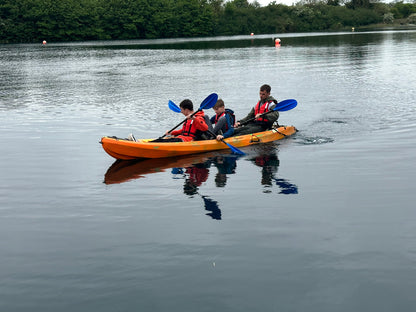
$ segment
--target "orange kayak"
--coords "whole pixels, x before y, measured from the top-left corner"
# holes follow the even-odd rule
[[[216,150],[229,149],[227,145],[220,141],[214,140],[208,140],[185,142],[150,142],[154,139],[143,139],[135,141],[106,136],[101,138],[101,143],[105,151],[111,156],[117,159],[126,160],[148,158],[161,158],[179,156],[214,151]],[[250,134],[230,137],[223,140],[236,148],[279,140],[291,135],[297,131],[294,126],[281,126],[267,131]]]

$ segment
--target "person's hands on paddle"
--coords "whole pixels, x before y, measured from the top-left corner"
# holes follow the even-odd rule
[[[256,120],[262,116],[262,115],[263,114],[259,113],[255,115],[255,120]]]
[[[259,113],[257,114],[256,114],[254,118],[251,120],[256,120],[265,114],[263,113],[264,114]],[[235,128],[239,127],[241,124],[238,120],[234,125]]]
[[[286,100],[281,101],[283,102],[278,103],[268,111],[264,113],[260,114],[256,114],[255,117],[241,122],[237,121],[234,126],[235,127],[239,127],[240,125],[244,125],[260,117],[268,114],[275,111],[287,111],[292,109],[296,107],[297,105],[297,101],[293,99],[288,99]]]
[[[220,141],[224,139],[224,136],[222,135],[217,135],[216,140]]]

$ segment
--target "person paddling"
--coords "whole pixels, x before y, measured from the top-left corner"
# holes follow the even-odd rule
[[[256,105],[254,106],[246,117],[236,122],[235,126],[234,135],[240,135],[247,134],[264,131],[272,128],[274,122],[278,120],[279,114],[277,110],[269,113],[265,116],[261,116],[261,114],[272,111],[278,102],[274,97],[270,95],[271,91],[271,86],[265,84],[260,87],[260,99]],[[241,128],[240,125],[251,119],[254,119],[243,126]]]
[[[219,140],[232,136],[234,132],[234,125],[235,119],[234,112],[230,109],[226,108],[223,100],[219,98],[213,108],[214,112],[215,110],[216,115],[212,117],[210,121],[214,126],[213,130],[212,132],[216,135],[216,139]]]
[[[188,99],[184,99],[179,105],[181,112],[187,119],[184,123],[182,129],[176,130],[169,132],[167,130],[165,134],[171,136],[167,138],[161,138],[151,141],[154,142],[185,142],[192,141],[200,137],[202,133],[208,131],[208,126],[205,120],[203,110],[199,111],[194,114],[193,105],[192,101]]]

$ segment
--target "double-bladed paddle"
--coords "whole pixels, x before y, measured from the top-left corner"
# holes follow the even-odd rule
[[[191,116],[192,117],[197,113],[200,111],[204,109],[209,109],[213,107],[216,103],[218,98],[218,96],[216,93],[212,93],[204,99],[202,103],[200,105],[199,109],[194,112]],[[169,101],[169,108],[174,111],[176,112],[180,112],[181,111],[179,107],[171,101]],[[174,130],[186,121],[188,119],[184,119],[183,121],[167,132],[169,133]],[[160,137],[161,138],[165,137],[166,133]]]
[[[221,139],[221,141],[229,147],[234,154],[241,155],[245,155],[245,153],[240,150],[239,149],[224,141],[224,139]],[[170,99],[168,104],[170,109],[173,111],[178,113],[181,112],[180,108],[173,102]],[[216,136],[212,131],[208,130],[207,132],[209,132],[213,137],[217,137]]]
[[[181,111],[181,109],[172,101],[170,99],[168,105],[171,110],[177,113],[180,113]]]
[[[276,106],[271,110],[260,115],[261,116],[263,116],[275,111],[287,111],[292,109],[296,107],[297,105],[297,101],[293,99],[286,99],[288,100],[284,100],[276,104]],[[240,125],[244,125],[256,119],[256,117],[255,117],[240,123]]]

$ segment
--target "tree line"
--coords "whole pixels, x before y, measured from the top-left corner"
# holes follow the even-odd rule
[[[274,2],[262,8],[257,1],[252,3],[245,0],[233,0],[227,2],[223,0],[0,0],[0,43],[40,42],[45,39],[54,42],[90,40],[129,39],[142,39],[238,35],[254,33],[259,34],[337,30],[379,23],[389,23],[398,18],[409,18],[416,13],[416,4],[397,2],[393,4],[375,3],[365,0],[352,0],[343,4],[340,0],[305,0],[289,6]]]

